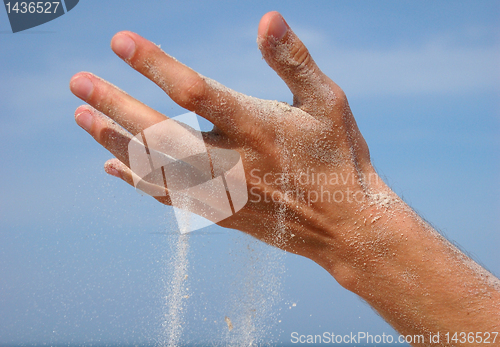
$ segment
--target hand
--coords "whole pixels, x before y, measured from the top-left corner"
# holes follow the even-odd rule
[[[315,259],[321,247],[331,247],[332,227],[340,225],[345,229],[357,219],[361,203],[365,203],[371,187],[366,177],[377,177],[370,163],[368,148],[357,127],[343,91],[318,68],[304,45],[277,12],[270,12],[261,19],[258,34],[259,47],[268,63],[288,85],[294,96],[294,106],[280,102],[258,99],[238,93],[198,74],[166,54],[154,44],[133,33],[121,31],[112,40],[112,49],[135,69],[156,83],[179,105],[204,117],[215,125],[214,130],[202,134],[209,153],[216,153],[216,148],[237,150],[242,157],[248,188],[249,200],[245,207],[232,216],[220,222],[221,226],[242,230],[260,239],[289,251]],[[90,73],[78,73],[71,81],[72,92],[95,108],[83,106],[76,110],[76,121],[117,158],[105,163],[106,171],[133,185],[133,173],[130,168],[127,146],[132,136],[168,118]],[[172,134],[171,139],[180,146],[183,140],[181,136]],[[172,204],[169,196],[157,198],[161,203]],[[318,178],[324,182],[312,182]]]
[[[265,60],[287,84],[293,95],[293,105],[250,97],[229,89],[197,73],[166,54],[154,44],[131,32],[119,32],[112,40],[111,46],[117,55],[164,90],[178,105],[205,118],[214,124],[214,130],[201,134],[213,161],[221,159],[218,149],[234,150],[240,154],[244,166],[249,200],[243,208],[230,217],[219,222],[221,226],[241,230],[282,249],[308,257],[329,271],[341,285],[361,296],[402,334],[421,334],[430,332],[479,331],[498,328],[500,320],[500,293],[497,279],[466,257],[441,237],[384,184],[371,165],[368,148],[358,129],[343,91],[318,68],[306,48],[277,12],[270,12],[263,17],[259,25],[258,38],[259,47]],[[116,157],[105,164],[106,171],[134,186],[134,173],[130,168],[128,145],[133,136],[168,118],[90,73],[79,73],[72,78],[70,85],[72,92],[92,106],[81,106],[76,111],[76,122]],[[174,130],[169,136],[174,146],[193,145],[192,141]],[[167,195],[155,197],[163,204],[172,204],[171,198]]]

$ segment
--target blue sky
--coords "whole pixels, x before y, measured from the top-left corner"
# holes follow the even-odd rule
[[[5,10],[0,9],[0,136],[0,322],[0,344],[45,343],[153,343],[162,341],[162,297],[168,273],[174,224],[171,210],[137,194],[133,189],[105,174],[102,165],[111,156],[74,123],[73,112],[81,103],[67,88],[72,75],[83,70],[92,71],[170,117],[185,113],[150,82],[122,62],[108,47],[112,35],[121,30],[132,30],[161,45],[164,50],[196,70],[232,88],[254,96],[292,102],[286,86],[262,60],[255,41],[260,16],[277,9],[306,44],[320,67],[346,91],[357,122],[369,145],[374,164],[392,188],[447,237],[498,276],[500,272],[500,198],[499,176],[500,8],[499,1],[284,1],[205,1],[111,1],[82,0],[72,11],[53,21],[21,33],[11,34]],[[257,243],[238,232],[212,226],[190,238],[189,263],[190,298],[186,307],[183,341],[235,342],[239,337],[228,334],[224,316],[238,317],[267,297],[272,299],[262,318],[256,318],[256,335],[263,341],[288,343],[292,331],[307,333],[368,331],[374,334],[391,333],[392,329],[357,297],[341,288],[325,271],[307,259],[278,252]]]

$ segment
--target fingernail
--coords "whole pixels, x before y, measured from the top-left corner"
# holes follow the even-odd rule
[[[272,36],[276,39],[278,40],[282,39],[285,35],[288,29],[288,27],[283,18],[281,15],[276,15],[271,21],[269,25],[268,32],[268,36]]]
[[[111,165],[106,163],[105,167],[105,172],[109,174],[118,178],[121,178],[120,172],[114,167]]]
[[[114,37],[111,44],[113,51],[123,59],[127,60],[131,58],[135,51],[135,43],[128,35],[124,34],[119,34]]]
[[[83,76],[80,76],[71,82],[71,88],[74,94],[78,97],[84,100],[87,100],[90,96],[93,90],[93,85],[92,81],[88,78]]]
[[[78,114],[75,118],[78,125],[88,132],[90,132],[93,122],[93,118],[89,111],[85,111],[83,112]]]

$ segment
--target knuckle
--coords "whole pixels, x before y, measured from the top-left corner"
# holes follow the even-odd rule
[[[347,97],[345,92],[339,87],[337,86],[334,91],[335,94],[339,104],[344,105],[348,103]]]
[[[206,95],[206,91],[207,87],[206,84],[201,77],[197,76],[196,77],[190,78],[184,81],[179,88],[178,95],[178,103],[182,106],[187,106],[191,105],[196,104],[205,99]]]
[[[302,43],[293,46],[290,52],[291,60],[293,68],[297,70],[306,70],[310,68],[312,63],[312,58],[307,48]]]
[[[342,88],[340,88],[337,84],[330,80],[329,79],[329,83],[327,83],[330,97],[327,98],[326,103],[331,107],[343,108],[344,106],[348,104],[348,100],[346,95]]]

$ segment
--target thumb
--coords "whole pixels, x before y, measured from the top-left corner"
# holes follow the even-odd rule
[[[319,103],[323,104],[332,98],[334,89],[339,88],[328,77],[323,74],[314,61],[306,47],[290,28],[279,12],[274,11],[268,13],[263,16],[259,24],[257,41],[263,57],[271,68],[282,78],[294,95],[294,106],[304,106],[309,109],[313,109]]]

